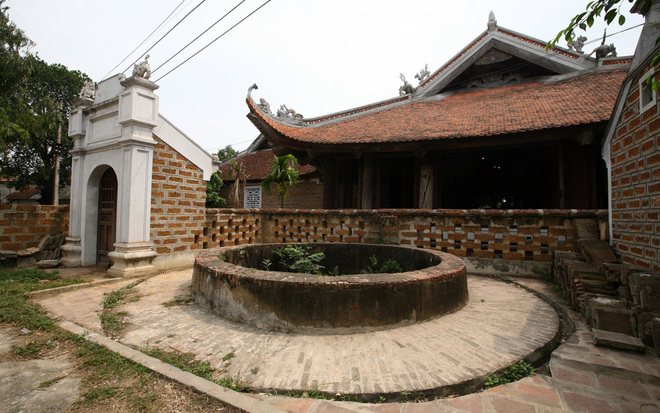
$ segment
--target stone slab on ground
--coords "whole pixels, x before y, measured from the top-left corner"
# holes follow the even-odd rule
[[[53,360],[32,360],[17,362],[8,362],[0,363],[0,399],[5,401],[0,409],[0,411],[13,412],[64,412],[78,398],[80,379],[68,375],[72,369],[72,365],[63,360],[55,359]],[[40,385],[51,380],[55,381],[51,384],[42,388]]]
[[[607,347],[638,352],[645,352],[645,347],[642,341],[638,338],[623,334],[609,331],[595,329],[593,330],[594,338],[594,343],[596,346]]]
[[[610,247],[608,242],[600,240],[589,240],[584,242],[582,249],[583,254],[587,262],[596,264],[611,263],[618,263],[618,259]]]

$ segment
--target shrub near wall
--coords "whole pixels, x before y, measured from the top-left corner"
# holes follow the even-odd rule
[[[68,216],[69,206],[35,205],[0,204],[0,250],[12,250],[16,251],[38,246],[41,239],[47,235],[54,236],[68,233]]]

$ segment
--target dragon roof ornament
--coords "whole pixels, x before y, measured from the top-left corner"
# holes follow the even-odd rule
[[[296,126],[306,126],[304,119],[304,116],[293,109],[287,108],[287,105],[281,104],[275,115],[271,112],[270,105],[264,98],[260,98],[258,103],[254,103],[263,113],[272,118],[276,119],[280,122]],[[252,90],[259,89],[256,83],[248,88],[248,97],[253,101],[254,101],[251,95]]]

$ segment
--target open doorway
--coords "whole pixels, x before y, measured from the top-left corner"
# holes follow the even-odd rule
[[[110,262],[108,254],[114,250],[114,245],[116,237],[117,195],[117,178],[113,168],[108,168],[101,177],[99,188],[98,215],[98,228],[97,263],[106,263]]]

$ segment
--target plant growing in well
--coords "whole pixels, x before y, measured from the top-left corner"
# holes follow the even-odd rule
[[[374,256],[369,257],[370,264],[365,271],[368,273],[398,273],[403,272],[402,268],[397,261],[391,258],[386,260],[382,265],[379,265],[376,255],[372,255]]]
[[[320,263],[325,257],[325,254],[321,252],[316,253],[312,253],[309,246],[289,244],[285,248],[274,250],[273,255],[277,263],[277,268],[283,271],[299,273],[305,273],[321,275],[324,268]]]

